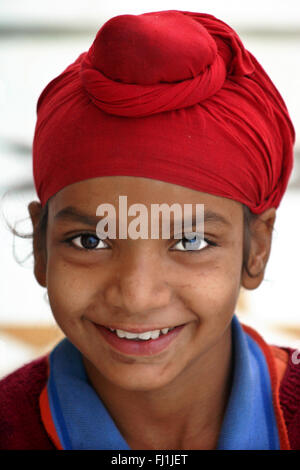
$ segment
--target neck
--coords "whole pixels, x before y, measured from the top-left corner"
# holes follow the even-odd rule
[[[212,449],[216,447],[230,391],[232,370],[231,328],[229,328],[219,342],[191,364],[178,376],[170,383],[159,389],[147,391],[135,391],[123,389],[108,381],[101,375],[87,359],[83,358],[87,374],[94,388],[107,408],[124,438],[132,449]]]

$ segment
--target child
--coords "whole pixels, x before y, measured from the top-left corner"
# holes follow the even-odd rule
[[[178,11],[164,11],[139,15],[124,15],[113,18],[100,29],[89,51],[82,54],[43,90],[37,105],[38,116],[33,145],[33,170],[36,189],[40,202],[33,201],[28,206],[34,230],[34,273],[39,284],[47,289],[53,315],[66,337],[49,354],[24,366],[0,381],[0,448],[8,449],[300,449],[300,369],[293,349],[270,346],[252,329],[242,326],[234,313],[240,288],[256,289],[262,281],[269,255],[276,212],[286,188],[292,167],[294,129],[282,98],[258,62],[244,47],[236,33],[227,25],[211,15]],[[204,235],[193,247],[193,238],[139,238],[121,237],[102,239],[97,235],[98,206],[104,203],[116,208],[117,229],[121,226],[122,211],[118,205],[120,195],[126,196],[128,206],[143,204],[149,212],[154,204],[204,205]]]

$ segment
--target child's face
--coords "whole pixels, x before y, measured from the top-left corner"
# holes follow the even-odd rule
[[[179,376],[184,377],[188,370],[197,370],[209,354],[213,355],[224,343],[235,308],[239,293],[242,275],[243,241],[243,206],[235,201],[199,192],[180,186],[145,178],[114,176],[90,179],[69,186],[58,192],[49,202],[47,237],[47,258],[44,275],[51,307],[58,325],[83,354],[90,370],[95,374],[126,389],[135,390],[146,390],[155,389],[167,384]],[[91,226],[70,217],[58,218],[58,213],[70,206],[87,215],[96,216],[96,209],[102,202],[115,205],[118,220],[118,209],[119,195],[126,195],[128,208],[133,203],[142,203],[147,206],[149,215],[151,203],[184,204],[204,204],[204,212],[214,212],[217,216],[205,222],[205,236],[212,244],[203,243],[203,249],[186,251],[180,239],[118,239],[101,242],[92,250],[83,249],[84,241],[79,235],[84,232],[96,235],[96,224]],[[183,327],[148,343],[142,340],[118,339],[115,333],[102,334],[100,326],[134,332],[177,327]],[[65,240],[77,236],[71,245]]]

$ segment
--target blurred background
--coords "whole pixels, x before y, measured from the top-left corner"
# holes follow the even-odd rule
[[[271,0],[244,2],[239,0],[179,1],[149,1],[103,2],[99,0],[0,0],[0,244],[0,378],[27,362],[47,352],[63,335],[55,324],[47,301],[46,290],[39,286],[33,275],[32,240],[28,239],[22,240],[12,235],[7,226],[6,221],[23,233],[30,233],[32,228],[28,215],[27,206],[30,201],[37,199],[33,184],[32,171],[31,148],[36,116],[36,102],[42,90],[50,80],[59,74],[83,52],[89,48],[98,30],[105,21],[118,14],[137,14],[153,11],[176,9],[213,14],[227,23],[237,31],[245,45],[257,58],[278,88],[286,103],[298,134],[300,130],[300,0]],[[300,143],[297,134],[295,153],[295,165],[287,192],[278,211],[271,256],[264,281],[256,291],[242,291],[237,308],[237,313],[241,321],[257,329],[269,343],[300,348],[299,283],[300,249],[298,239],[300,231]]]

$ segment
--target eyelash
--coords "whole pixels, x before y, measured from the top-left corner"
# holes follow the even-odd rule
[[[91,236],[97,239],[98,239],[99,242],[106,243],[105,241],[100,239],[93,233],[87,232],[88,233],[83,232],[68,238],[63,241],[66,243],[70,246],[76,249],[83,251],[96,251],[105,249],[107,248],[89,248],[91,249],[85,248],[81,248],[75,245],[74,246],[73,240],[77,239],[75,238],[80,238],[84,236]],[[180,250],[171,248],[171,251],[179,251],[188,253],[199,252],[204,251],[202,250],[207,249],[218,246],[218,244],[207,238],[202,238],[201,241],[205,241],[208,245],[205,247],[199,250],[198,249],[192,250],[184,249]],[[188,241],[189,240],[185,237],[181,238],[183,239],[178,239],[178,240],[174,246],[176,246],[176,245],[184,240]]]

